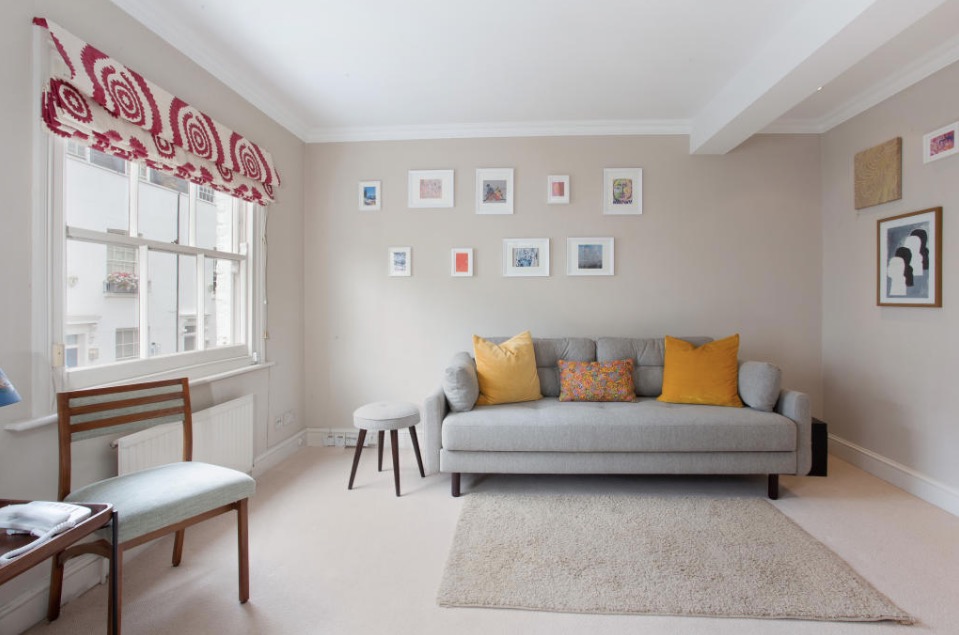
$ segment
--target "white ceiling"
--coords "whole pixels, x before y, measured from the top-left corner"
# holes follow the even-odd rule
[[[113,2],[306,142],[465,137],[601,134],[689,134],[691,152],[723,154],[757,132],[823,132],[959,59],[959,0],[361,0],[113,0]]]

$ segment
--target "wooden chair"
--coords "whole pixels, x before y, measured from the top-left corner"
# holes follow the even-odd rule
[[[113,504],[119,515],[119,542],[117,550],[117,616],[122,605],[122,563],[124,551],[175,531],[172,565],[178,567],[182,556],[185,528],[229,511],[237,511],[239,566],[239,601],[244,604],[249,598],[248,545],[248,499],[255,491],[255,481],[247,474],[228,468],[192,461],[192,418],[188,380],[177,379],[113,387],[67,392],[58,394],[59,438],[59,499],[71,502],[97,502]],[[119,435],[175,421],[183,421],[183,461],[106,479],[71,490],[71,442],[104,435]],[[111,544],[106,534],[98,540],[72,547],[53,558],[47,618],[52,621],[59,617],[64,565],[69,558],[89,552],[110,559]],[[122,621],[117,619],[117,632]]]

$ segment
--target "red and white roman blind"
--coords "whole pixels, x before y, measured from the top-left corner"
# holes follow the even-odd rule
[[[151,167],[255,203],[266,204],[272,202],[280,179],[269,153],[254,143],[191,106],[52,22],[42,18],[34,18],[34,25],[47,33],[50,49],[49,62],[42,90],[42,119],[49,130],[62,137],[75,140],[103,152],[129,160],[141,161]]]

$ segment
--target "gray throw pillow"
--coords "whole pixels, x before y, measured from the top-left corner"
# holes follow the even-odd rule
[[[781,370],[774,365],[765,362],[749,361],[741,361],[739,367],[738,388],[741,399],[748,406],[757,410],[770,412],[774,409],[779,397],[781,386]]]
[[[473,408],[479,395],[479,388],[475,362],[468,352],[460,352],[454,355],[444,373],[442,384],[443,389],[451,410],[455,412],[466,412]]]

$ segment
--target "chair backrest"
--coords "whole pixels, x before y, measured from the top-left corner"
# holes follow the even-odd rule
[[[59,500],[63,499],[71,492],[71,442],[93,437],[130,433],[164,423],[183,422],[183,461],[192,460],[192,445],[193,441],[192,418],[188,379],[177,379],[58,393],[59,481]]]

